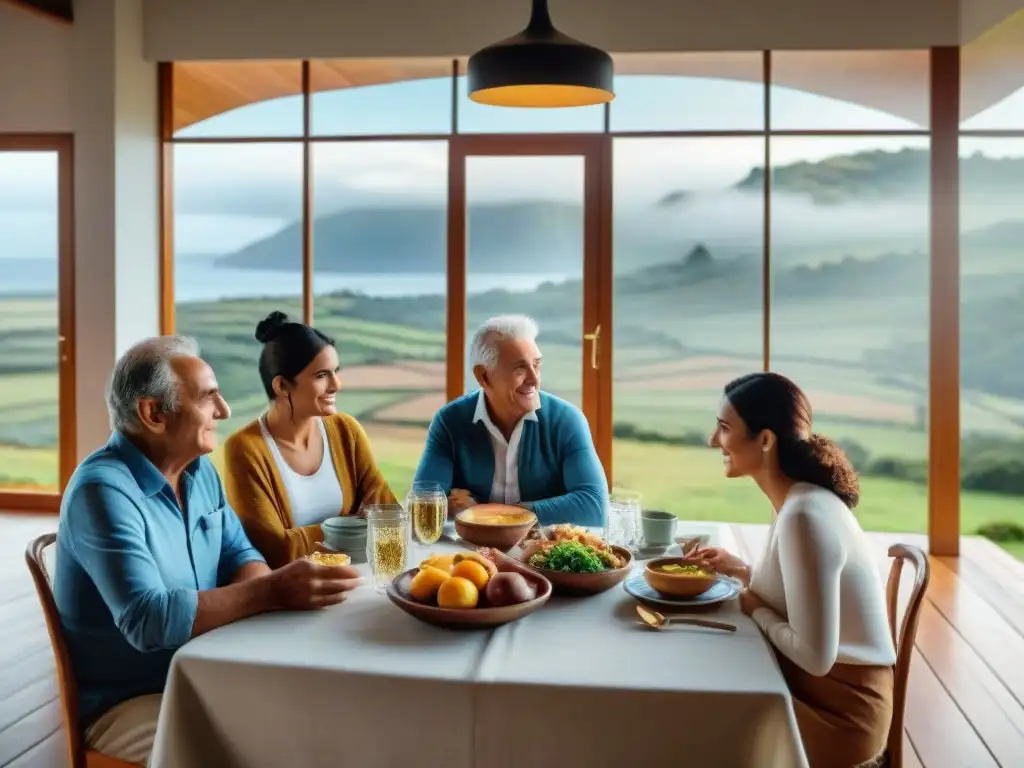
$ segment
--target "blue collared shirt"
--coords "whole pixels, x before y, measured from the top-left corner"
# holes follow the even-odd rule
[[[173,652],[189,639],[197,611],[199,592],[228,584],[245,563],[264,561],[244,533],[237,515],[226,502],[222,484],[211,462],[205,456],[194,461],[183,474],[184,515],[170,484],[148,458],[123,435],[116,432],[104,447],[87,457],[74,473],[63,495],[57,538],[54,593],[78,684],[82,727],[122,700],[163,691]]]

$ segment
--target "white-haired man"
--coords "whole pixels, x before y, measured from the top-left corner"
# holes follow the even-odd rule
[[[604,525],[609,489],[584,415],[573,405],[539,389],[542,357],[536,342],[538,327],[529,317],[515,315],[492,318],[477,330],[471,344],[471,365],[480,389],[445,405],[433,418],[415,480],[439,483],[448,492],[453,512],[478,503],[492,502],[520,506],[533,510],[542,524],[565,523],[593,526]]]
[[[146,764],[152,747],[162,692],[173,652],[194,636],[251,615],[271,610],[315,608],[340,602],[358,582],[358,573],[349,568],[327,568],[302,559],[273,572],[249,542],[234,511],[227,504],[220,480],[207,455],[215,448],[215,423],[230,414],[211,369],[199,356],[195,342],[185,337],[159,337],[136,344],[117,361],[108,387],[107,400],[113,434],[107,444],[84,460],[72,477],[63,496],[57,537],[54,594],[77,679],[83,737],[87,747],[131,763]]]

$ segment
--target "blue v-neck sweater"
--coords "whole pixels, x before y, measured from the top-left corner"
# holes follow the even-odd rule
[[[608,499],[607,481],[595,449],[587,421],[581,411],[571,404],[542,391],[536,421],[523,421],[518,453],[518,475],[522,505],[535,511],[541,524],[570,523],[589,526],[604,526]],[[415,481],[435,481],[448,493],[453,488],[465,489],[480,503],[489,501],[495,469],[495,458],[490,436],[483,422],[473,422],[480,391],[474,391],[447,404],[436,413],[429,428],[425,449],[418,466]]]

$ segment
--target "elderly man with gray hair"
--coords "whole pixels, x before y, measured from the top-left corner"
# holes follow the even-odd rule
[[[152,747],[162,692],[173,652],[194,636],[251,615],[271,610],[313,608],[339,603],[358,582],[358,573],[349,568],[320,566],[303,559],[273,572],[249,542],[234,511],[227,504],[221,482],[207,455],[216,447],[215,424],[230,415],[212,370],[199,356],[195,342],[185,337],[158,337],[136,344],[117,361],[108,387],[107,402],[113,434],[105,446],[86,458],[74,473],[63,495],[57,537],[54,594],[78,682],[80,718],[86,747],[130,763],[146,764]]]
[[[518,315],[491,318],[475,332],[471,347],[471,365],[480,389],[446,404],[433,418],[415,480],[440,484],[449,495],[451,511],[486,502],[519,506],[533,510],[541,524],[568,523],[590,526],[604,526],[608,496],[607,482],[584,415],[574,405],[540,390],[541,354],[535,341],[539,330],[533,319]]]

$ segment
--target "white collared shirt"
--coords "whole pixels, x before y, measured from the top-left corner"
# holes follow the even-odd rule
[[[487,409],[484,391],[480,389],[473,423],[483,422],[489,433],[494,453],[495,466],[489,502],[516,505],[521,501],[518,467],[519,446],[525,421],[539,421],[536,412],[529,412],[519,420],[514,429],[510,439],[506,441],[501,431],[493,422]]]

